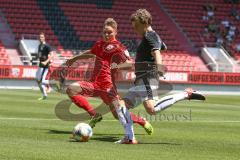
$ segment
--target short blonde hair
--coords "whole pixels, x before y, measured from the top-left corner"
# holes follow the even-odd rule
[[[150,25],[152,24],[152,17],[150,13],[145,9],[139,9],[134,13],[132,14],[130,18],[131,22],[139,20],[140,23]]]
[[[117,26],[118,26],[117,22],[112,18],[107,18],[104,23],[104,26],[110,26],[114,29],[117,30]]]

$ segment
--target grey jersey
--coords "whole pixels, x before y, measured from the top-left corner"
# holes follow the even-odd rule
[[[154,67],[156,67],[154,62],[154,58],[151,53],[152,51],[157,50],[165,49],[166,48],[162,48],[163,44],[163,43],[158,34],[154,31],[147,31],[144,36],[140,44],[137,49],[137,52],[135,62],[135,69],[136,79],[139,78],[146,76],[148,76],[147,77],[156,75],[154,72]],[[164,47],[166,47],[165,44],[164,45]]]
[[[42,65],[41,62],[43,62],[47,60],[49,55],[52,50],[52,49],[49,44],[45,43],[47,44],[40,43],[38,47],[38,56],[40,63],[39,63],[39,67],[46,67],[46,69],[49,65],[49,63],[45,66]]]

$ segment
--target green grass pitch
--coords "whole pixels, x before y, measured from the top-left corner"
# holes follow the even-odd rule
[[[143,115],[150,120],[155,130],[152,136],[146,135],[142,127],[137,125],[134,126],[137,139],[141,142],[137,145],[123,145],[112,143],[123,136],[123,130],[119,122],[114,120],[111,114],[104,115],[104,120],[94,128],[94,135],[88,143],[74,142],[69,141],[69,136],[74,126],[78,122],[68,122],[60,120],[55,116],[54,107],[60,100],[67,99],[67,96],[54,93],[50,93],[48,101],[36,101],[40,96],[39,91],[25,90],[0,90],[0,160],[94,160],[116,160],[120,159],[143,160],[218,160],[240,160],[240,96],[207,96],[207,101],[203,102],[191,101],[182,101],[158,115],[154,117],[148,116],[141,105],[132,112]],[[72,105],[71,112],[76,113],[83,111]],[[95,107],[100,102],[92,99],[91,102]]]

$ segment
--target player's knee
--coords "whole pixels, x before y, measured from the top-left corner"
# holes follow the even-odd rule
[[[154,109],[154,106],[151,105],[151,103],[143,103],[146,111],[149,115],[156,115],[156,113]]]
[[[151,109],[146,109],[147,113],[150,115],[156,115],[156,114],[155,110],[150,108]]]
[[[112,104],[108,105],[108,106],[112,114],[115,119],[118,119],[118,117],[115,106]]]
[[[78,93],[74,92],[74,89],[73,91],[71,87],[68,87],[66,91],[66,93],[67,93],[69,97],[71,97],[77,94]]]
[[[75,83],[71,84],[67,87],[66,93],[67,93],[69,97],[71,97],[78,94],[82,91],[81,86],[80,88],[79,84]]]
[[[70,87],[67,87],[66,92],[69,97],[73,96],[72,95],[72,93]]]
[[[144,103],[145,110],[146,110],[148,114],[153,115],[157,114],[156,113],[154,109],[155,108],[149,105],[145,105]]]
[[[114,100],[112,103],[112,105],[115,110],[121,108],[121,105],[119,100]]]

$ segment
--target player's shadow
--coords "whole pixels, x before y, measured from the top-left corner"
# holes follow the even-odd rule
[[[115,142],[119,140],[119,139],[123,137],[123,135],[121,134],[103,134],[97,133],[93,135],[95,136],[90,139],[100,141],[111,142]],[[137,135],[145,135],[143,134],[134,134]]]
[[[121,134],[105,134],[97,133],[90,139],[93,140],[100,141],[111,142],[115,142],[119,140],[122,136]],[[165,145],[173,145],[177,146],[178,145],[183,145],[178,143],[164,142],[139,142],[140,146],[142,144],[147,144],[154,145],[152,144]],[[72,133],[71,131],[54,130],[49,130],[48,134],[68,134],[68,135]],[[146,135],[144,134],[134,134],[137,135]],[[77,141],[71,140],[69,141],[73,142],[75,142]]]
[[[72,132],[71,131],[67,131],[55,130],[49,130],[49,132],[47,133],[52,134],[71,134]]]
[[[119,140],[121,138],[122,138],[123,135],[119,134],[104,134],[98,133],[93,135],[95,136],[90,139],[100,141],[111,142],[115,142]],[[152,145],[156,144],[161,145],[173,145],[177,146],[178,145],[183,145],[179,143],[163,142],[141,142],[140,140],[139,144],[148,144]],[[137,134],[134,135],[144,135],[146,134],[142,134],[137,133]]]
[[[117,133],[111,133],[107,134],[101,133],[97,133],[93,135],[100,136],[104,136],[113,135],[111,136],[115,135],[113,136],[119,136],[120,137],[124,135]],[[147,135],[143,133],[141,133],[143,134],[139,133],[135,133],[135,135]]]
[[[110,142],[114,142],[119,140],[119,137],[123,136],[119,134],[105,134],[97,133],[93,135],[95,136],[91,138],[92,140],[101,141]]]
[[[70,134],[73,132],[69,131],[55,130],[49,130],[48,133],[53,134]],[[111,136],[116,135],[114,136],[119,136],[120,138],[121,134],[116,134],[118,133],[114,134],[105,134],[97,133],[93,135],[100,136],[109,136],[109,135]],[[144,134],[134,134],[137,135],[146,135]]]
[[[94,134],[94,135],[91,139],[91,140],[102,141],[110,142],[114,142],[116,141],[120,139],[118,138],[122,136],[119,134]],[[72,133],[71,131],[67,131],[55,130],[49,130],[49,132],[47,133],[52,134],[68,134],[68,135]],[[71,142],[75,142],[77,141],[71,140],[69,141]]]
[[[113,136],[102,136],[100,137],[92,137],[91,140],[101,141],[110,142],[115,142],[119,140],[119,137]]]
[[[101,141],[110,142],[115,142],[119,140],[120,137],[121,139],[121,135],[117,136],[106,135],[102,135],[98,137],[92,137],[91,140]],[[178,143],[164,142],[141,142],[140,140],[139,144],[142,145],[140,144],[149,145],[147,144],[153,145],[157,144],[158,145],[174,145],[172,146],[183,145]]]

